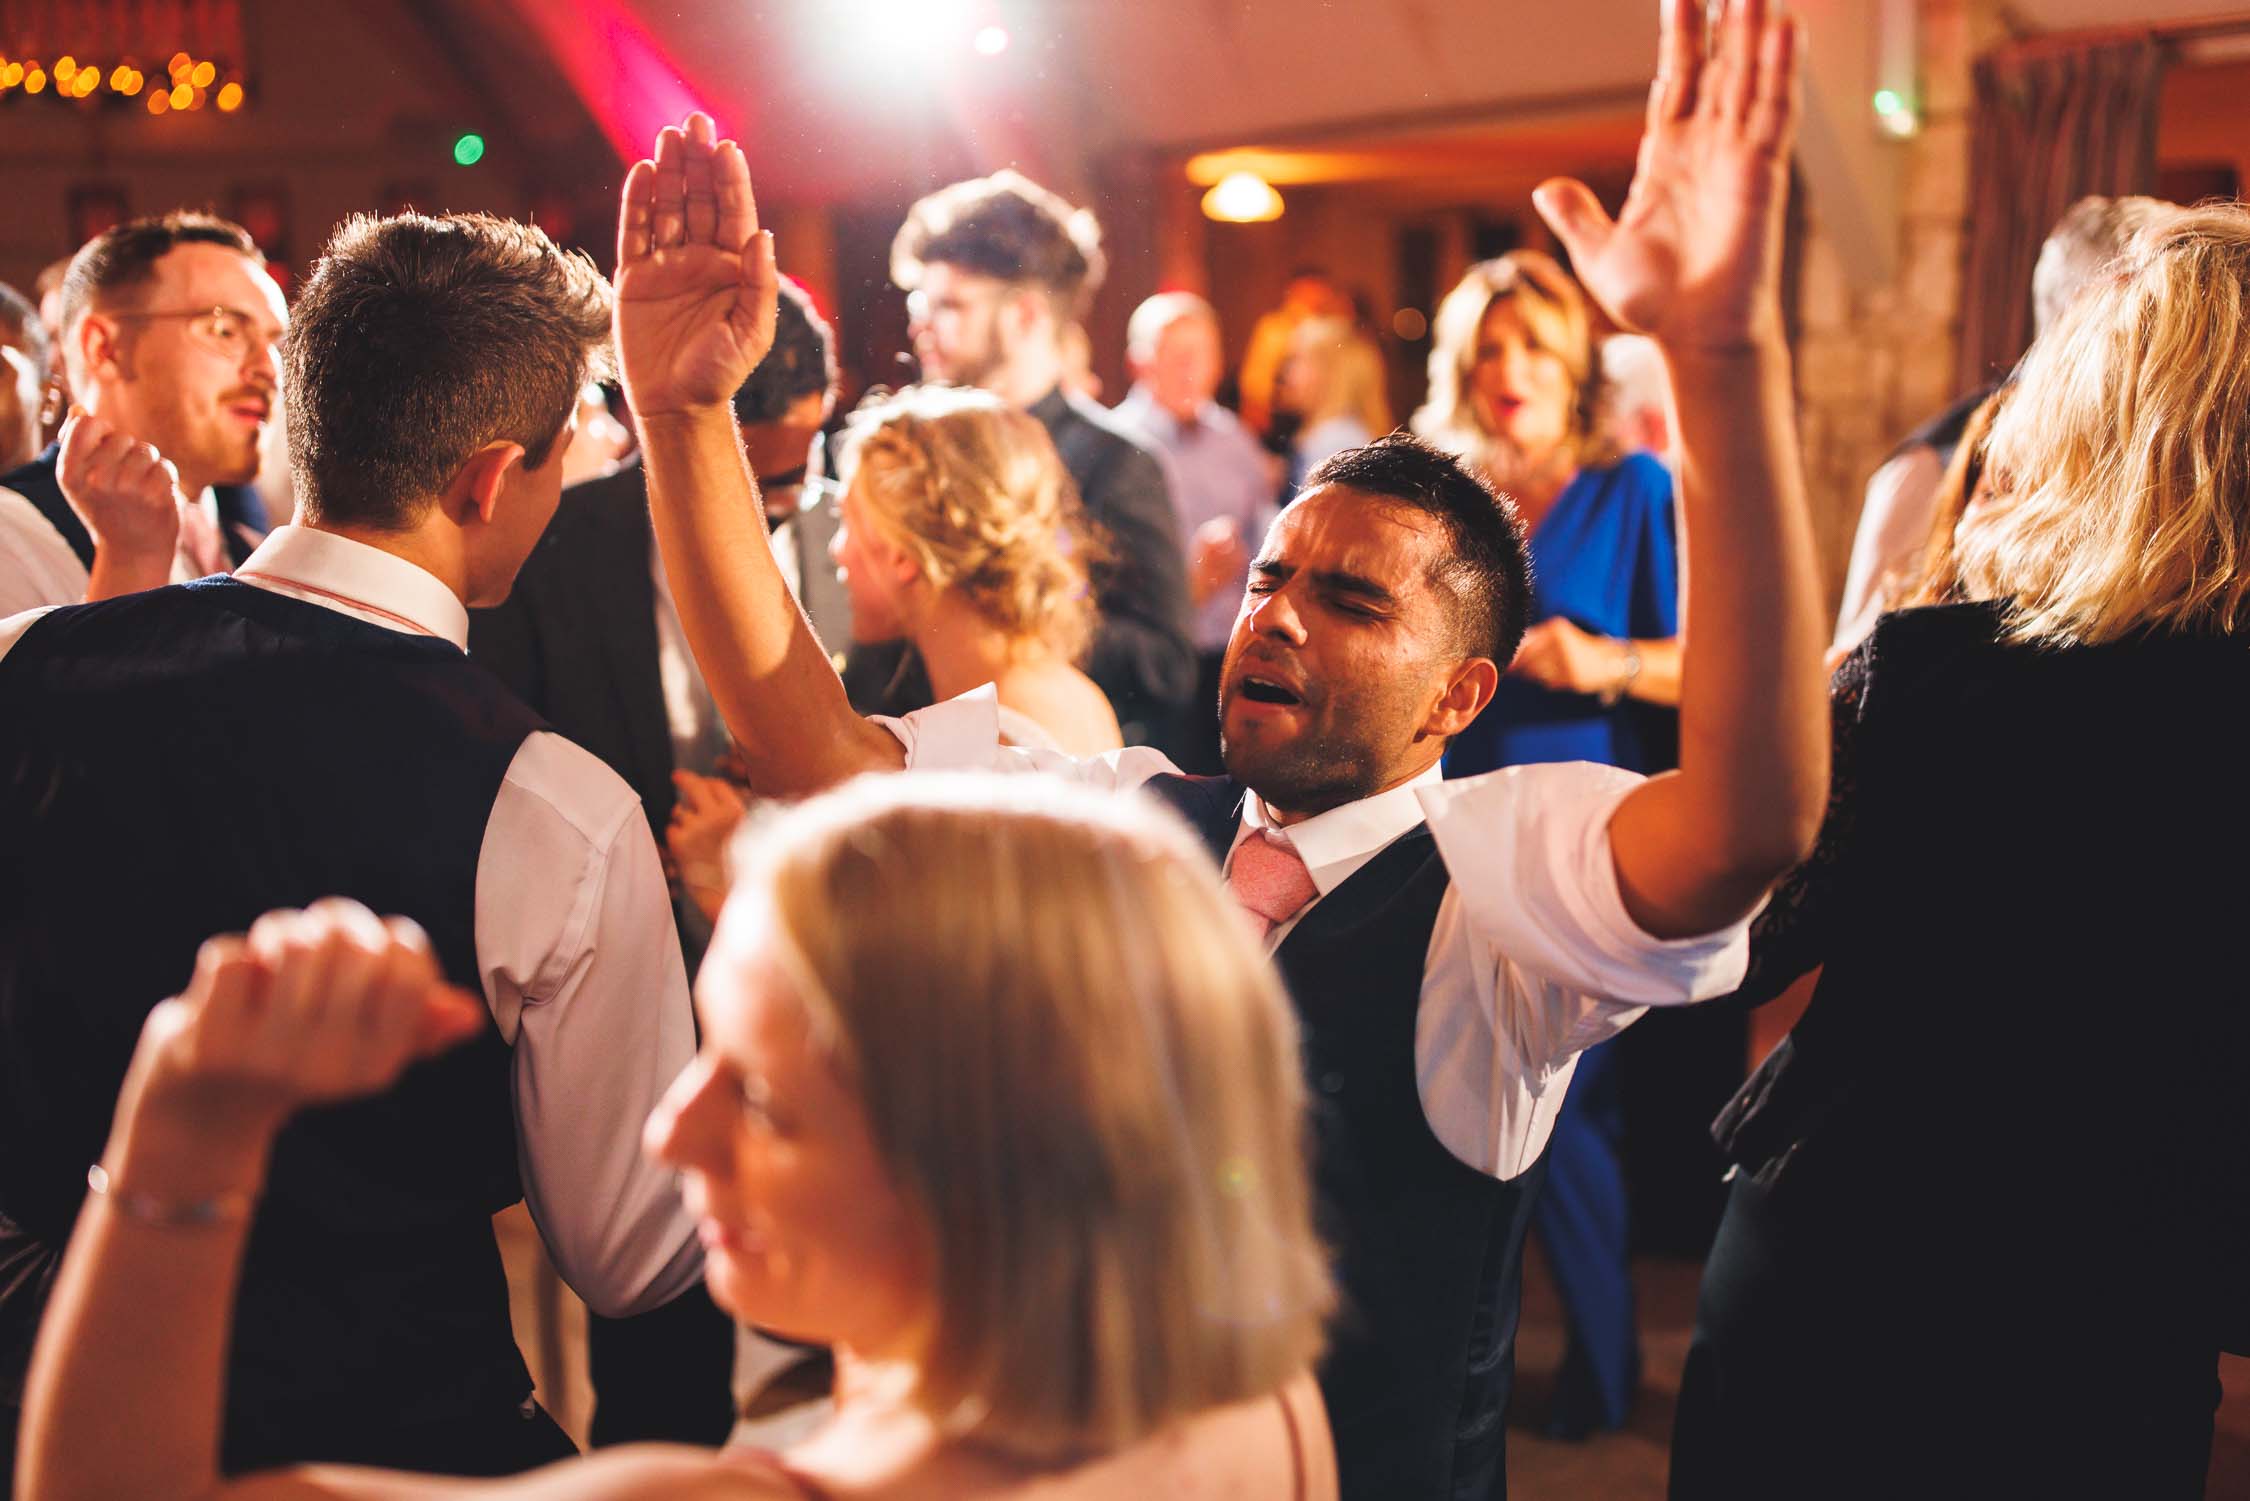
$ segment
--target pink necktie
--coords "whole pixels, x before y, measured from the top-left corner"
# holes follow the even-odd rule
[[[1318,894],[1318,889],[1302,859],[1286,836],[1271,829],[1252,830],[1235,847],[1227,873],[1230,887],[1255,924],[1260,937],[1270,934],[1274,927],[1292,917]]]

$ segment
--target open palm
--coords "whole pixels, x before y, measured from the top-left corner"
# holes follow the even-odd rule
[[[1634,180],[1619,217],[1612,222],[1583,183],[1561,180],[1542,185],[1534,200],[1571,255],[1574,271],[1593,296],[1622,325],[1679,345],[1730,346],[1779,332],[1778,272],[1788,161],[1798,110],[1794,25],[1787,16],[1770,15],[1767,0],[1728,0],[1712,46],[1703,0],[1668,0],[1659,69],[1652,91]]]
[[[774,336],[776,281],[771,236],[760,231],[746,161],[735,141],[717,141],[710,117],[698,113],[659,134],[654,158],[634,165],[623,191],[616,279],[616,341],[628,397],[640,418],[726,402],[769,350]]]

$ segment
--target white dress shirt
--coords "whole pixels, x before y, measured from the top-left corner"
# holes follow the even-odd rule
[[[501,1035],[511,1046],[517,1137],[526,1201],[564,1279],[598,1312],[615,1316],[655,1307],[684,1290],[701,1272],[702,1252],[669,1173],[640,1152],[641,1125],[696,1048],[685,973],[657,851],[637,795],[599,759],[560,735],[539,731],[526,739],[508,768],[484,830],[475,882],[474,937],[480,984]],[[388,629],[440,638],[465,651],[468,613],[439,579],[400,557],[334,534],[286,525],[274,531],[237,572],[241,581]],[[0,658],[46,610],[42,608],[0,622]]]
[[[37,607],[84,602],[91,575],[58,529],[26,498],[12,489],[0,487],[0,620]],[[182,582],[212,572],[192,550],[189,527],[183,524],[180,544],[175,554],[171,582]],[[199,509],[211,533],[221,528],[215,492],[206,487],[191,505]]]
[[[1545,1148],[1579,1052],[1618,1033],[1650,1005],[1685,1004],[1727,993],[1738,985],[1747,962],[1749,917],[1712,934],[1672,941],[1651,938],[1630,919],[1619,893],[1607,829],[1616,807],[1642,778],[1590,762],[1512,767],[1449,783],[1435,766],[1413,782],[1282,828],[1306,865],[1320,896],[1267,936],[1270,952],[1317,904],[1390,843],[1426,820],[1450,875],[1426,955],[1416,1023],[1416,1060],[1420,1099],[1433,1133],[1461,1161],[1494,1178],[1513,1178],[1528,1169]],[[1056,774],[1099,789],[1128,790],[1176,768],[1157,750],[1136,746],[1087,760],[1000,744],[995,701],[987,688],[886,723],[905,747],[908,770],[976,769]],[[1275,824],[1259,799],[1250,795],[1236,837]]]

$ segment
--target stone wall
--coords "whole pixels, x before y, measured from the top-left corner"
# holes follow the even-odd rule
[[[1797,377],[1807,471],[1827,590],[1832,603],[1840,594],[1866,481],[1902,436],[1955,398],[1954,373],[1960,323],[1962,244],[1967,208],[1973,59],[2003,38],[1998,6],[1990,0],[1921,0],[1918,44],[1922,110],[1920,134],[1889,149],[1903,153],[1896,272],[1887,285],[1853,287],[1835,243],[1820,222],[1816,192],[1806,196],[1804,233],[1799,243]]]

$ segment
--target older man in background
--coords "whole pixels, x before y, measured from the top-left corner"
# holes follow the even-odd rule
[[[1190,773],[1209,774],[1220,770],[1216,719],[1204,710],[1216,703],[1221,663],[1248,573],[1249,554],[1278,510],[1279,464],[1214,396],[1224,370],[1218,316],[1207,300],[1178,290],[1150,297],[1135,310],[1127,330],[1127,362],[1136,383],[1113,414],[1147,440],[1164,462],[1186,545],[1198,675],[1192,712],[1182,727],[1175,762]]]

